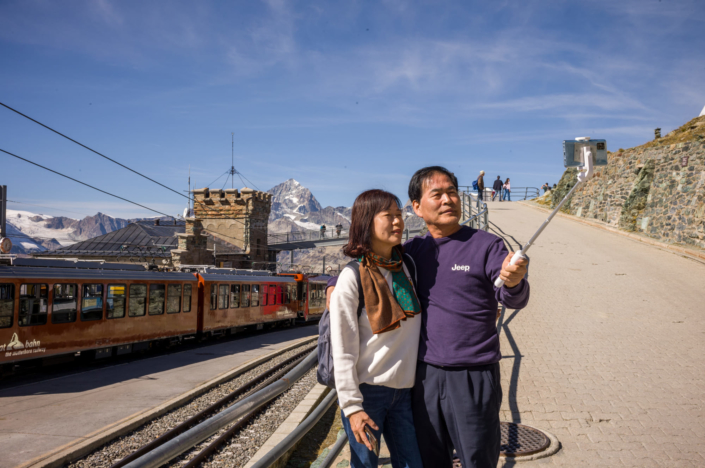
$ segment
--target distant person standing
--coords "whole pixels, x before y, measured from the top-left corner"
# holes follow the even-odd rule
[[[544,194],[548,191],[550,190],[550,185],[547,183],[546,183],[541,187],[544,191]]]
[[[484,177],[485,171],[480,171],[480,172],[479,176],[477,180],[478,192],[478,196],[479,200],[483,200],[483,193],[485,188],[484,183]]]
[[[320,228],[320,237],[321,239],[325,237],[326,227],[325,223],[324,225],[323,223]]]
[[[510,192],[511,194],[510,180],[511,179],[507,178],[503,186],[504,190],[504,199],[510,201],[511,201]]]
[[[341,233],[341,232],[343,228],[342,224],[340,222],[335,226],[336,230],[336,233],[338,238],[340,237]]]
[[[502,200],[502,194],[503,184],[500,176],[497,176],[497,179],[494,181],[493,186],[493,193],[492,200],[493,202],[495,198],[498,194],[500,203]]]

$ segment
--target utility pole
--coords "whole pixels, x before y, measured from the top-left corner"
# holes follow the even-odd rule
[[[6,217],[7,195],[7,186],[3,185],[0,188],[0,238],[3,238],[7,237],[6,232]]]
[[[0,188],[0,253],[10,253],[12,246],[11,239],[7,238],[6,225],[6,221],[7,217],[6,213],[7,203],[7,186],[3,185]]]
[[[325,254],[323,257],[323,269],[322,274],[325,275]]]

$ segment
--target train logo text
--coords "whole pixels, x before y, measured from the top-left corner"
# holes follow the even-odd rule
[[[46,348],[41,348],[41,342],[38,340],[27,341],[23,344],[19,339],[17,333],[14,333],[9,343],[0,345],[0,352],[6,352],[6,357],[23,355],[26,354],[42,353],[46,351]]]

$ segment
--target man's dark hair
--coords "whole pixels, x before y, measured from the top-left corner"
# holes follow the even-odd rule
[[[408,195],[411,202],[416,201],[420,201],[423,191],[423,186],[426,181],[435,174],[438,173],[446,175],[451,181],[457,190],[458,188],[458,182],[456,176],[447,169],[441,166],[430,166],[418,170],[411,178],[408,189]]]
[[[347,245],[342,249],[345,255],[353,258],[357,258],[371,251],[371,233],[373,222],[375,215],[387,209],[394,203],[400,209],[403,207],[398,197],[391,193],[383,190],[374,189],[365,191],[358,196],[353,204],[351,216],[351,224],[349,230],[349,239]]]

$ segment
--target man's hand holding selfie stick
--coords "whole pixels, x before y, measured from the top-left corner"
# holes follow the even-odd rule
[[[563,199],[561,200],[541,226],[527,243],[518,252],[509,254],[505,260],[500,274],[494,283],[495,287],[500,288],[504,286],[510,288],[516,286],[526,273],[526,265],[528,261],[525,255],[538,237],[578,187],[587,182],[593,175],[595,166],[607,165],[606,142],[602,140],[592,140],[588,137],[580,137],[572,141],[564,140],[564,167],[577,167],[578,171],[576,183]],[[522,271],[521,266],[523,266],[523,272],[517,281],[517,275]]]
[[[353,432],[356,440],[358,443],[362,443],[371,451],[378,453],[379,449],[379,445],[377,441],[371,441],[365,430],[367,426],[375,430],[380,430],[374,422],[364,411],[360,411],[353,414],[348,417]]]

